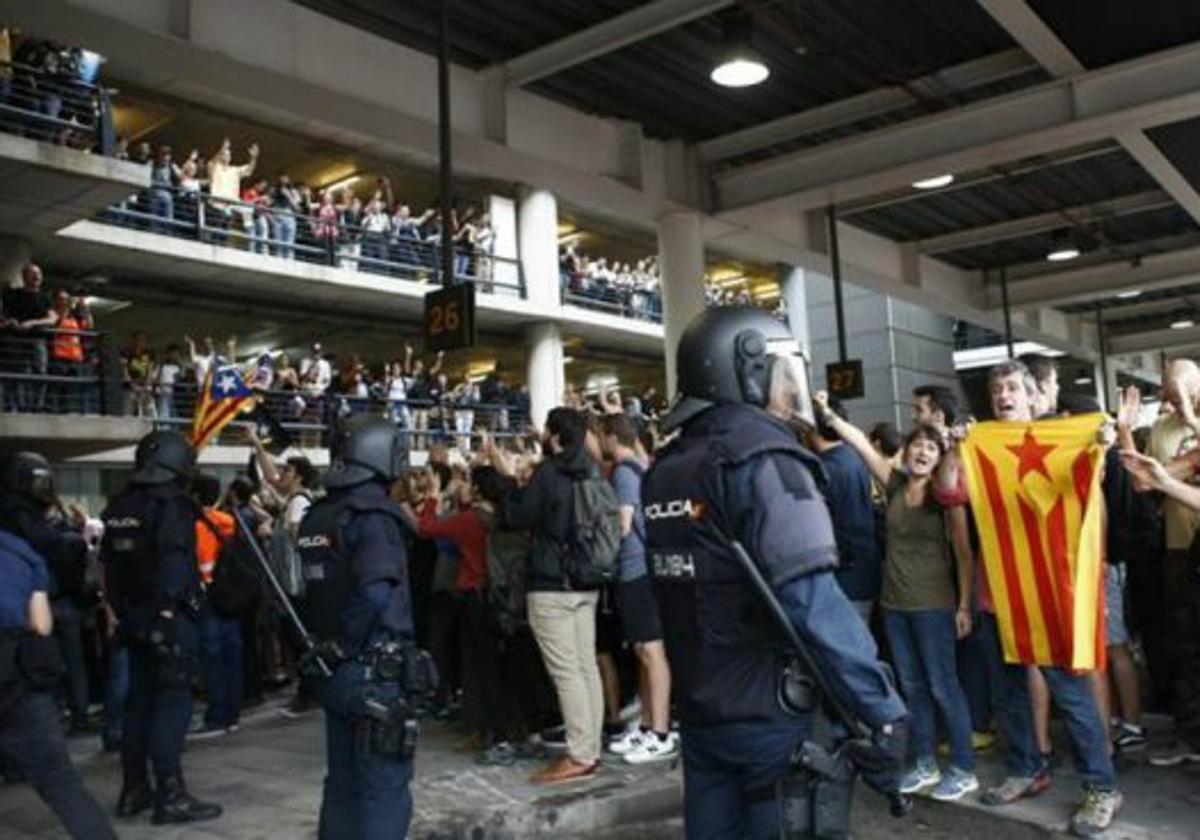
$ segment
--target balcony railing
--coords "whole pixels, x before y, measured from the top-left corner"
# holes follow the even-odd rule
[[[199,391],[194,380],[165,385],[128,376],[126,365],[105,334],[93,331],[43,330],[27,334],[0,331],[0,413],[124,416],[147,419],[160,426],[189,429]],[[366,397],[338,394],[335,388],[324,392],[264,390],[258,392],[260,411],[251,412],[223,433],[218,443],[245,443],[244,426],[267,421],[280,427],[297,442],[310,447],[326,443],[328,429],[337,422],[354,414],[375,413],[387,417],[410,435],[410,444],[421,448],[437,442],[468,448],[484,430],[498,438],[514,437],[529,432],[529,409],[514,402],[461,402],[452,394],[439,401],[424,399],[389,400],[381,396]]]
[[[653,290],[605,285],[584,287],[565,283],[562,287],[562,303],[598,310],[622,317],[657,323],[662,323],[662,309],[661,296],[657,289]]]
[[[350,225],[284,209],[213,197],[201,192],[157,185],[103,211],[98,219],[106,223],[285,259],[337,267],[418,282],[437,282],[441,272],[441,244],[414,235],[372,231],[360,225]],[[472,282],[481,293],[524,297],[524,283],[519,261],[464,246],[454,249],[455,282]]]
[[[115,141],[110,102],[105,90],[64,73],[53,73],[27,65],[0,62],[0,131],[23,136],[40,141],[108,154],[114,149]]]

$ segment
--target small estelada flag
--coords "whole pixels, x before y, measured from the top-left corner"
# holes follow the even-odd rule
[[[233,365],[213,366],[206,375],[192,423],[191,442],[197,452],[217,437],[222,429],[244,412],[253,407],[257,402],[257,396],[246,384],[240,372]]]
[[[1094,414],[1028,423],[988,422],[976,424],[962,445],[963,466],[981,544],[984,569],[995,606],[1005,658],[1010,663],[1055,666],[1078,671],[1103,668],[1105,655],[1103,564],[1104,515],[1100,479],[1105,454],[1097,436],[1106,416]]]

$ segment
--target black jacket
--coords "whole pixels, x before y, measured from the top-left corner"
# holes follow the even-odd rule
[[[567,591],[571,589],[562,566],[561,548],[568,540],[572,526],[573,483],[584,478],[595,464],[585,447],[581,446],[574,450],[561,452],[539,465],[526,489],[511,488],[505,499],[503,515],[505,523],[511,528],[531,529],[533,543],[526,591]]]

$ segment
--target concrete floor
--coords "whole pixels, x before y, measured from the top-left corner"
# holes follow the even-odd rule
[[[679,800],[681,787],[679,770],[668,765],[634,768],[610,760],[597,778],[584,783],[547,790],[528,785],[527,778],[539,765],[525,761],[510,769],[478,767],[462,738],[446,725],[427,725],[415,783],[416,811],[411,836],[415,840],[505,840],[524,837],[585,837],[612,840],[649,840],[680,837]],[[323,726],[319,712],[296,722],[277,715],[275,703],[248,716],[240,733],[190,745],[184,763],[190,787],[200,796],[221,802],[227,810],[221,819],[194,827],[154,828],[146,819],[117,823],[118,834],[127,840],[224,838],[230,840],[271,840],[315,837],[322,775]],[[1080,791],[1071,769],[1062,769],[1052,790],[1037,799],[996,811],[981,807],[973,796],[954,806],[921,800],[912,817],[893,821],[877,795],[860,789],[855,814],[855,837],[874,840],[956,840],[979,837],[1000,837],[1007,840],[1061,836]],[[1200,766],[1164,771],[1146,766],[1142,757],[1121,761],[1120,772],[1127,803],[1118,824],[1104,836],[1110,840],[1182,840],[1200,836]],[[25,785],[0,787],[0,839],[15,840],[64,836],[51,815]],[[108,807],[115,802],[120,782],[117,757],[97,753],[94,739],[72,739],[72,748],[89,789]],[[979,774],[986,785],[1003,775],[998,755],[980,756]]]

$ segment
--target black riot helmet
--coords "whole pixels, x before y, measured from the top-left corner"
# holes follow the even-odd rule
[[[374,480],[380,480],[389,483],[403,476],[408,466],[408,452],[402,435],[396,426],[381,417],[370,415],[358,415],[341,424],[334,434],[330,449],[331,466],[324,479],[325,486],[331,489],[346,488]]]
[[[173,431],[155,431],[143,437],[137,446],[135,457],[135,471],[132,477],[133,483],[147,485],[156,485],[189,479],[194,469],[196,458],[195,450],[183,435]]]
[[[759,407],[785,419],[797,418],[812,423],[807,363],[795,339],[785,325],[761,309],[753,307],[711,307],[695,317],[683,332],[676,353],[677,398],[663,422],[665,430],[674,429],[717,403],[742,403]]]
[[[14,495],[40,505],[53,505],[56,499],[53,470],[49,461],[39,453],[28,451],[18,451],[5,458],[0,479],[5,493]]]

